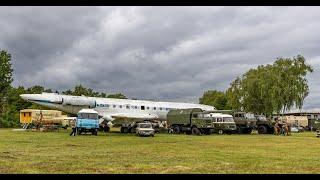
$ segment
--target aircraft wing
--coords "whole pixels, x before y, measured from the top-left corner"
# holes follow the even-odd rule
[[[156,119],[160,118],[158,116],[154,114],[150,114],[126,113],[116,113],[112,114],[99,114],[103,117],[101,118],[108,121],[115,121],[138,120],[147,120]]]

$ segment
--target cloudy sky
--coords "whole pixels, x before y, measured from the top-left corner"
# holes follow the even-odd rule
[[[14,85],[32,86],[38,84],[58,91],[69,89],[80,83],[97,91],[103,91],[107,93],[121,92],[131,98],[194,102],[208,89],[226,90],[231,81],[248,70],[262,64],[272,63],[277,57],[291,57],[301,54],[307,59],[307,63],[313,65],[315,72],[308,76],[310,88],[310,93],[305,102],[304,109],[311,110],[320,107],[320,7],[0,7],[0,49],[7,49],[12,55],[12,62],[14,69]]]

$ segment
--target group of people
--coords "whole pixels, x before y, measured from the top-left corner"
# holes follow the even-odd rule
[[[287,135],[287,136],[291,135],[291,128],[290,124],[280,120],[276,120],[276,122],[274,126],[274,134],[277,135]]]

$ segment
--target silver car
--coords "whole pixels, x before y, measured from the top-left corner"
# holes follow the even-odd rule
[[[155,131],[152,127],[152,124],[150,123],[138,123],[136,129],[136,134],[140,136],[150,136],[154,137]]]

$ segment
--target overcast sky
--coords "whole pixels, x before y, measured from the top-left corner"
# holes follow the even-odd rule
[[[0,7],[0,49],[8,50],[12,55],[12,62],[14,70],[14,86],[22,85],[27,86],[39,85],[61,91],[71,88],[80,83],[95,90],[110,93],[121,92],[131,98],[164,100],[188,102],[197,102],[204,91],[209,89],[226,90],[234,79],[248,70],[262,64],[272,63],[277,57],[292,57],[300,54],[304,56],[309,64],[313,65],[315,72],[308,76],[310,88],[310,93],[305,102],[304,109],[311,110],[320,107],[320,11],[320,7]]]

